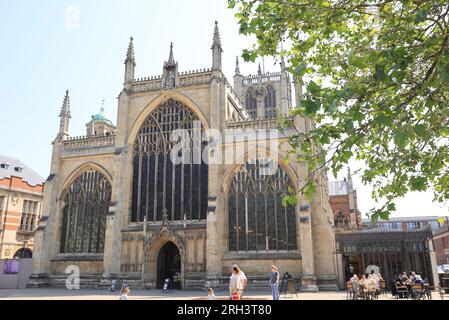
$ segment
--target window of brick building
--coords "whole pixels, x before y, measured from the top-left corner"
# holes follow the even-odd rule
[[[36,201],[24,200],[23,204],[21,220],[20,225],[20,230],[25,231],[34,231],[35,227],[36,221],[38,202]]]
[[[345,216],[341,210],[339,210],[334,222],[336,227],[339,228],[346,228],[349,226],[349,222],[347,218]]]

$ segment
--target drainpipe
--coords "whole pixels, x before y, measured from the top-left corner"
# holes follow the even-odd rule
[[[8,214],[9,208],[9,203],[10,195],[12,187],[12,178],[11,176],[7,195],[6,204],[4,217],[3,222],[3,227],[6,228],[6,219]],[[4,242],[4,238],[6,230],[4,229],[2,233],[2,240],[0,244],[0,257],[3,251]]]

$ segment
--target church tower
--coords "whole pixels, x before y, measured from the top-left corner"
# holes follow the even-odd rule
[[[285,64],[281,63],[281,71],[272,73],[263,71],[259,63],[257,74],[244,76],[240,72],[240,64],[237,56],[236,62],[236,66],[234,78],[234,88],[239,98],[244,104],[252,120],[275,119],[278,113],[286,116],[292,108],[291,82],[289,73],[286,71]]]

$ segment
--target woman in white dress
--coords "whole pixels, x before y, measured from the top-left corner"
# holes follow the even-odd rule
[[[244,287],[244,280],[242,276],[241,272],[238,266],[233,266],[233,272],[230,279],[230,283],[229,287],[231,299],[241,300],[241,295],[243,291]]]

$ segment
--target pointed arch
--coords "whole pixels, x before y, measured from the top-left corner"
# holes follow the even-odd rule
[[[202,140],[205,129],[203,123],[195,112],[181,101],[176,99],[169,99],[162,102],[154,108],[150,108],[136,135],[132,145],[131,169],[132,169],[130,222],[142,222],[146,219],[155,222],[161,222],[166,214],[169,220],[173,221],[188,220],[206,220],[208,180],[208,164],[203,161],[202,156],[205,146]],[[171,153],[172,149],[179,146],[179,142],[170,141],[170,135],[176,130],[181,130],[184,140],[182,150],[182,159],[181,163],[172,162]]]
[[[78,176],[82,174],[83,172],[91,169],[99,172],[105,176],[108,180],[111,185],[112,185],[112,176],[106,168],[95,162],[90,161],[85,163],[84,163],[79,166],[71,172],[67,178],[65,180],[57,199],[61,201],[64,197],[67,190],[69,186],[71,186]]]
[[[223,187],[226,196],[228,224],[228,251],[233,252],[243,252],[298,251],[296,213],[295,206],[283,206],[283,196],[293,189],[297,188],[297,178],[292,168],[282,161],[272,152],[259,153],[262,150],[253,150],[245,155],[236,165],[229,169],[225,176]],[[268,175],[265,169],[267,159],[271,158],[277,159],[277,170]]]
[[[264,155],[268,158],[275,159],[280,167],[287,173],[295,189],[299,189],[298,179],[294,169],[290,165],[285,162],[277,152],[264,148],[254,148],[248,151],[238,159],[236,161],[234,165],[227,169],[225,173],[221,189],[227,194],[230,188],[230,184],[234,177],[236,172],[248,161],[255,158],[259,157],[260,155]]]
[[[65,254],[103,254],[104,248],[106,225],[106,218],[109,208],[111,199],[112,189],[111,179],[107,175],[107,171],[95,164],[91,163],[86,163],[77,168],[66,181],[60,200],[62,200],[60,238],[60,253]]]
[[[257,118],[257,100],[255,99],[253,94],[254,88],[253,86],[249,86],[245,94],[245,106],[250,116],[253,120]]]
[[[162,230],[153,236],[149,241],[149,245],[146,250],[146,259],[145,263],[148,267],[147,270],[158,270],[158,256],[162,248],[168,243],[173,243],[178,249],[180,254],[181,260],[181,290],[184,286],[185,263],[186,259],[186,249],[184,245],[183,246],[184,240],[180,236],[173,232],[167,229]],[[153,288],[157,288],[157,284],[158,272],[149,272],[146,276],[146,280],[150,283]]]
[[[185,106],[192,110],[192,111],[198,118],[202,124],[205,129],[210,129],[209,121],[198,105],[188,97],[182,94],[177,91],[172,89],[166,91],[154,99],[144,108],[135,121],[129,133],[127,141],[128,145],[133,145],[139,131],[142,126],[149,116],[155,109],[168,100],[176,100],[180,102]]]

